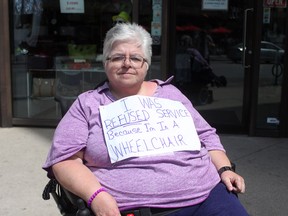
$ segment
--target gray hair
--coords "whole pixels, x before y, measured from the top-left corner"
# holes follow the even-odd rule
[[[106,59],[108,58],[112,50],[113,44],[116,42],[125,42],[129,41],[136,42],[141,47],[144,54],[144,56],[143,56],[147,61],[148,65],[152,64],[151,63],[152,51],[152,40],[151,36],[144,28],[139,25],[135,23],[120,23],[118,24],[117,24],[109,30],[106,34],[105,41],[104,39],[103,54],[103,63],[105,64]]]

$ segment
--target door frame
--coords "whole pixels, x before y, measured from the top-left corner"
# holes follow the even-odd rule
[[[247,15],[247,28],[243,37],[247,37],[247,49],[245,49],[245,59],[243,67],[244,73],[244,86],[243,99],[242,122],[245,131],[247,131],[248,135],[252,136],[256,135],[257,107],[258,103],[258,86],[259,82],[260,60],[260,48],[262,27],[263,7],[262,1],[253,0],[255,1],[249,1],[247,9],[251,9]]]
[[[288,80],[288,56],[287,51],[284,57],[284,64],[282,82],[281,96],[280,113],[280,123],[279,127],[280,133],[280,137],[288,137],[288,117],[287,113],[288,107],[288,84],[287,86]],[[286,8],[286,30],[285,35],[287,39],[288,31],[288,8]],[[285,50],[288,50],[288,41],[286,40],[285,46]]]
[[[9,0],[0,1],[0,48],[1,52],[0,59],[0,89],[1,87],[0,94],[0,121],[1,127],[12,127],[12,100],[11,79],[10,56],[10,48],[9,19]]]

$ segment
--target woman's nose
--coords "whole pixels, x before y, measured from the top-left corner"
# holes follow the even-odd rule
[[[125,58],[123,62],[123,65],[126,67],[131,67],[131,63],[130,58]]]

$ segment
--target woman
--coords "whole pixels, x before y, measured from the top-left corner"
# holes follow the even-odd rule
[[[80,95],[63,118],[56,129],[51,149],[46,162],[43,168],[48,171],[49,176],[54,176],[66,188],[86,201],[96,215],[111,216],[120,215],[120,211],[148,207],[148,212],[169,212],[165,215],[224,215],[248,215],[234,193],[244,193],[245,187],[243,178],[231,170],[231,164],[215,132],[193,107],[190,101],[176,88],[167,81],[154,80],[150,81],[144,81],[148,68],[151,63],[152,49],[152,39],[148,32],[138,25],[124,23],[126,24],[118,24],[108,31],[104,42],[103,55],[103,62],[108,80],[96,89]],[[123,159],[115,160],[114,156],[121,152],[114,149],[111,154],[110,138],[119,136],[119,141],[126,138],[122,135],[137,137],[142,135],[144,131],[138,124],[150,125],[148,110],[154,106],[160,116],[169,120],[173,119],[175,129],[168,131],[167,136],[177,130],[177,120],[183,119],[194,123],[195,128],[191,127],[191,132],[195,131],[200,144],[197,151],[197,140],[187,142],[182,136],[176,140],[162,141],[161,145],[167,149],[165,153],[161,148],[157,154],[150,154],[148,149],[144,156],[139,153],[144,144],[130,142],[125,144],[121,143],[124,150],[130,149],[133,154]],[[104,115],[103,108],[117,103],[122,100],[132,101],[135,95],[141,97],[148,98],[151,103],[141,104],[147,106],[141,113],[137,111],[133,113],[126,110],[124,114],[109,120]],[[122,121],[123,131],[114,134],[107,138],[107,134],[113,129],[119,128],[119,121]],[[128,120],[133,123],[134,127],[138,127],[139,131],[124,129]],[[162,110],[158,109],[164,100],[169,98],[169,104],[173,105]],[[153,142],[151,146],[158,150],[159,143]],[[175,105],[185,107],[181,109],[172,111]],[[177,149],[173,152],[168,148],[167,143]],[[195,149],[187,150],[185,145],[189,146],[196,145]],[[160,127],[167,128],[163,122]],[[178,149],[179,145],[185,149]]]

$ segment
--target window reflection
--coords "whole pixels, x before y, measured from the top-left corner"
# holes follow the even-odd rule
[[[45,119],[60,119],[61,115],[58,102],[55,101],[55,96],[61,96],[68,100],[74,100],[76,96],[82,92],[92,88],[105,79],[105,75],[102,64],[102,45],[106,33],[116,22],[128,22],[132,21],[132,1],[127,0],[18,0],[13,0],[11,11],[11,18],[13,22],[12,30],[14,38],[11,49],[12,57],[13,115],[20,118]]]

